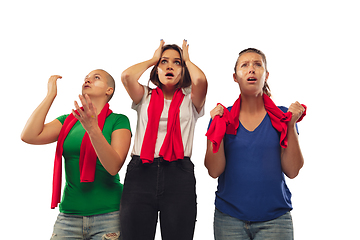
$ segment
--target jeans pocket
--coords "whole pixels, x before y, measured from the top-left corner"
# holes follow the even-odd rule
[[[194,165],[189,158],[185,158],[181,160],[178,160],[178,165],[180,168],[182,170],[188,173],[194,173]]]
[[[131,172],[133,170],[137,168],[142,164],[141,160],[139,156],[133,156],[127,167],[127,172]]]

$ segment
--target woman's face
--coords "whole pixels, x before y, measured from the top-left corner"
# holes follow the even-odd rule
[[[169,49],[164,51],[160,60],[159,64],[157,68],[158,76],[161,83],[166,86],[174,86],[180,81],[181,77],[182,68],[180,55],[176,50],[172,49]]]
[[[105,71],[99,70],[95,70],[91,72],[85,77],[85,79],[82,88],[82,94],[87,94],[90,96],[105,96],[107,92],[108,92],[110,87],[108,86],[107,79],[107,74]]]
[[[236,67],[236,71],[233,75],[234,81],[239,84],[241,93],[248,94],[261,94],[263,90],[264,85],[268,78],[269,74],[265,68],[265,65],[261,55],[253,52],[248,52],[243,54],[239,57],[237,66]]]

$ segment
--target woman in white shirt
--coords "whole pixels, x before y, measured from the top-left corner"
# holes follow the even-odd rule
[[[124,240],[133,239],[154,239],[159,212],[162,239],[180,240],[192,239],[196,220],[196,200],[194,166],[190,159],[191,155],[194,131],[196,120],[204,114],[204,106],[207,89],[207,81],[203,72],[189,60],[187,40],[183,41],[182,49],[176,45],[164,45],[165,41],[161,40],[160,45],[151,59],[134,65],[124,71],[121,78],[125,88],[133,101],[132,107],[138,114],[137,126],[132,154],[132,159],[127,168],[120,210],[122,231]],[[141,85],[138,81],[140,77],[148,68],[154,66],[150,74],[150,80],[157,88],[151,89],[147,86]]]

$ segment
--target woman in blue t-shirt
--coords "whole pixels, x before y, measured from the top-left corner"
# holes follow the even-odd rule
[[[282,135],[274,126],[276,121],[270,109],[269,104],[273,104],[269,97],[271,96],[267,81],[269,74],[267,70],[265,55],[257,49],[249,48],[240,52],[235,67],[234,80],[239,86],[241,95],[233,107],[226,109],[219,103],[210,113],[212,120],[218,115],[222,118],[233,115],[236,131],[230,135],[228,130],[215,149],[212,141],[208,140],[205,161],[205,165],[211,177],[218,178],[218,188],[216,193],[214,223],[214,231],[215,239],[293,239],[293,227],[290,213],[292,209],[291,200],[291,194],[285,182],[284,174],[290,178],[296,178],[304,162],[299,144],[296,124],[306,109],[298,102],[293,103],[289,108],[273,106],[282,114],[290,112],[285,129],[287,128],[287,134],[285,140],[281,143]]]

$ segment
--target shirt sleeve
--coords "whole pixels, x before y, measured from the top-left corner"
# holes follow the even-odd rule
[[[70,114],[65,114],[63,115],[62,115],[57,118],[56,119],[60,121],[63,126],[65,120],[69,115]]]
[[[122,114],[116,114],[117,116],[117,118],[114,125],[113,130],[114,131],[120,129],[128,129],[131,133],[131,129],[130,122],[127,116],[126,116]]]
[[[131,108],[134,110],[138,111],[140,110],[139,108],[142,104],[144,101],[144,100],[148,94],[149,90],[149,88],[148,87],[143,85],[144,89],[144,94],[141,100],[138,104],[135,104],[133,101],[132,104]]]

